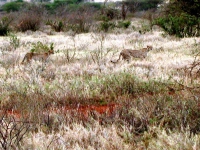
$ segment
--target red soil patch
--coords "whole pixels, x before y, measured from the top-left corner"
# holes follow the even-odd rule
[[[98,114],[99,115],[103,115],[110,116],[121,106],[117,104],[107,104],[105,105],[91,105],[81,106],[73,107],[65,106],[61,108],[51,108],[46,111],[46,114],[48,110],[48,113],[66,114],[74,114],[81,115],[85,118],[88,118],[90,113],[93,112]]]
[[[16,121],[21,121],[19,120],[23,117],[22,116],[19,111],[16,111],[9,110],[5,111],[0,111],[0,119],[4,118],[5,117],[10,117],[14,119]]]
[[[57,107],[52,107],[48,108],[42,112],[43,115],[48,114],[46,115],[57,114],[75,114],[79,116],[81,116],[85,118],[88,118],[91,112],[93,112],[99,115],[103,115],[110,116],[118,109],[121,107],[119,104],[107,104],[105,105],[93,105],[79,106],[75,107],[63,106],[59,108]],[[12,117],[16,120],[25,119],[21,114],[19,111],[13,111],[7,110],[9,111],[0,111],[0,115],[3,116],[7,116]]]
[[[88,117],[90,112],[94,112],[100,114],[98,115],[102,115],[111,116],[119,107],[119,105],[115,104],[108,104],[106,105],[95,106],[95,105],[82,106],[78,108],[77,107],[77,111],[84,115],[86,117]]]

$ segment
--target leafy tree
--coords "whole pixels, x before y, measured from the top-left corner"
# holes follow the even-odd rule
[[[172,5],[177,8],[179,8],[179,11],[184,12],[192,16],[200,17],[200,1],[198,0],[173,0],[173,1],[171,0],[170,3]]]
[[[146,10],[150,9],[157,8],[158,4],[164,3],[162,2],[165,0],[138,0],[138,5],[137,10],[140,10],[138,11],[142,10]]]
[[[200,36],[200,4],[199,0],[169,0],[171,1],[167,4],[165,4],[164,11],[164,15],[155,20],[154,23],[162,27],[167,33],[171,35],[175,35],[179,37],[183,37],[187,36],[191,37],[192,36]]]
[[[52,12],[55,12],[57,8],[64,6],[76,4],[78,4],[83,0],[56,0],[52,3],[49,3],[45,5],[46,9]]]
[[[127,12],[130,11],[132,13],[136,12],[134,11],[146,10],[154,8],[157,8],[158,4],[162,3],[164,1],[162,0],[124,0],[126,1],[122,1],[122,9],[121,7],[122,13],[121,12],[123,20],[127,19],[126,18]]]

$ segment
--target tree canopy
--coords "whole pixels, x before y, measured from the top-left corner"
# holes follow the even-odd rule
[[[159,17],[154,23],[162,27],[167,33],[171,35],[175,35],[179,37],[192,36],[200,36],[200,1],[198,0],[170,0],[169,3],[166,3],[164,9],[164,15]]]

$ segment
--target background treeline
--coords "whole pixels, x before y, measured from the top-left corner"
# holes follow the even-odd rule
[[[127,0],[122,2],[110,3],[106,1],[103,3],[93,3],[85,2],[82,0],[56,0],[52,3],[45,1],[36,2],[30,3],[24,2],[21,0],[16,1],[7,3],[2,6],[1,10],[7,14],[5,15],[1,15],[0,31],[0,35],[7,35],[9,31],[14,30],[24,32],[28,30],[36,31],[43,25],[50,25],[56,32],[65,31],[71,30],[77,33],[88,32],[92,29],[98,31],[103,31],[107,32],[112,29],[121,27],[128,28],[131,24],[130,19],[134,17],[136,12],[146,12],[138,17],[143,17],[150,21],[149,30],[151,30],[154,25],[157,25],[164,29],[165,32],[170,35],[175,35],[179,37],[183,37],[200,36],[200,20],[199,16],[200,4],[199,0],[170,0],[168,3],[164,0]],[[145,33],[140,30],[139,29],[140,33]]]
[[[164,6],[163,4],[163,9],[162,13],[159,18],[154,21],[154,24],[156,24],[163,28],[167,33],[171,35],[175,35],[179,37],[183,37],[200,36],[200,1],[198,0],[170,0],[168,4],[167,2]]]

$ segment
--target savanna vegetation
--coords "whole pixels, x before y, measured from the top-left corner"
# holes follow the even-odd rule
[[[199,56],[200,48],[199,29],[200,25],[199,14],[199,4],[197,0],[190,1],[182,0],[171,0],[167,3],[161,0],[145,0],[141,1],[129,0],[123,2],[111,3],[107,2],[101,3],[84,3],[79,0],[57,0],[52,3],[43,0],[39,2],[30,3],[19,1],[7,3],[1,7],[0,24],[0,122],[0,149],[8,150],[15,149],[29,149],[33,150],[46,149],[94,149],[157,150],[163,149],[176,150],[198,150],[200,146],[200,80],[199,76],[200,62]],[[117,61],[120,53],[123,49],[132,49],[141,50],[149,45],[154,48],[143,59],[132,57],[130,61],[122,60]],[[30,61],[22,63],[22,61],[28,52]]]

